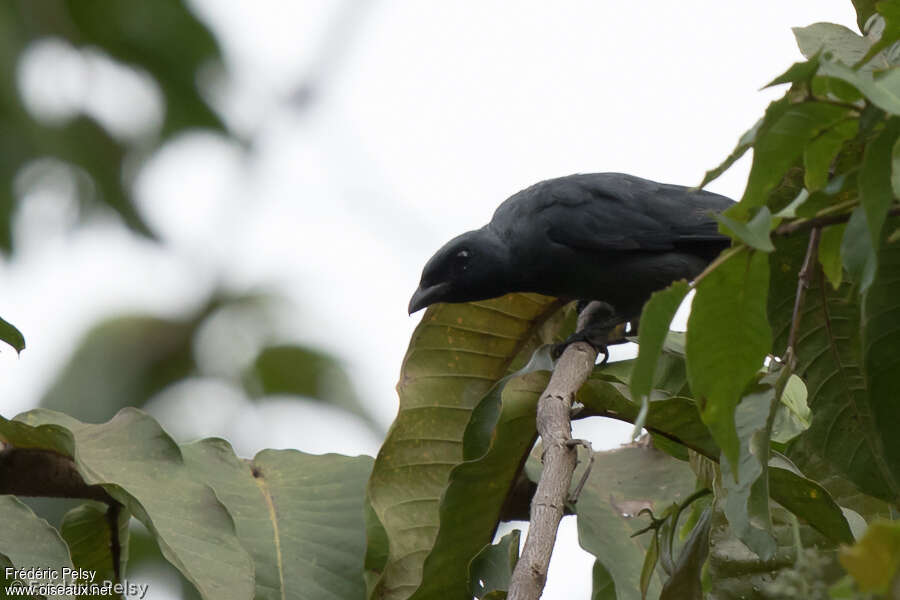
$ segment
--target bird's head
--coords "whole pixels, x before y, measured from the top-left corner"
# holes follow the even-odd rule
[[[503,242],[486,227],[459,235],[443,246],[425,265],[419,285],[408,304],[410,314],[437,302],[464,302],[487,299],[503,295],[509,268],[508,250]]]

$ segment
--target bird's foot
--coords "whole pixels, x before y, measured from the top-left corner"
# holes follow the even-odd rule
[[[608,345],[626,342],[624,325],[627,319],[616,311],[614,307],[604,302],[598,301],[583,301],[578,301],[577,308],[579,326],[578,330],[561,343],[554,345],[551,349],[551,356],[555,361],[560,357],[567,346],[575,342],[583,341],[591,345],[603,358],[600,364],[605,364],[609,358]]]

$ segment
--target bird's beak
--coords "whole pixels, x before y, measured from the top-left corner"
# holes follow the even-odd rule
[[[450,282],[446,282],[423,288],[421,284],[411,298],[408,308],[408,312],[410,315],[427,306],[441,300],[441,296],[450,286]]]

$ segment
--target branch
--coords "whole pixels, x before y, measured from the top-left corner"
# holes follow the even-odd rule
[[[798,283],[788,341],[785,352],[784,359],[790,370],[794,371],[796,367],[796,353],[795,346],[800,323],[800,313],[804,303],[806,292],[810,285],[818,249],[821,233],[821,228],[817,227],[812,230],[804,262],[798,274]]]
[[[110,505],[116,502],[100,485],[87,485],[77,470],[73,461],[69,458],[51,451],[10,447],[0,450],[0,494],[9,494],[21,496],[56,497],[96,500]]]
[[[848,222],[853,213],[840,213],[842,214],[820,216],[804,220],[797,220],[787,223],[776,228],[773,233],[777,236],[786,236],[794,233],[811,229],[820,228],[829,225]],[[894,207],[889,210],[887,214],[888,217],[896,216],[900,215],[900,207]]]
[[[543,590],[559,524],[564,512],[567,496],[576,464],[577,452],[575,447],[570,446],[571,434],[570,412],[575,395],[592,372],[599,351],[586,342],[579,341],[571,344],[565,349],[556,366],[547,387],[539,400],[537,410],[537,428],[542,440],[544,451],[542,459],[544,465],[531,506],[529,529],[522,553],[511,578],[508,599],[513,600],[538,600]],[[580,317],[578,330],[585,327]]]

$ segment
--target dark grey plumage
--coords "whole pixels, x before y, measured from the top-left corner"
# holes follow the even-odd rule
[[[600,300],[613,307],[620,320],[635,320],[651,293],[681,278],[692,279],[730,243],[728,238],[720,234],[712,214],[730,207],[734,201],[710,192],[659,183],[620,173],[575,174],[541,182],[511,196],[498,207],[490,223],[479,229],[457,236],[436,252],[424,268],[421,281],[409,304],[410,313],[437,302],[461,302],[492,298],[511,292],[535,292],[569,299]]]

